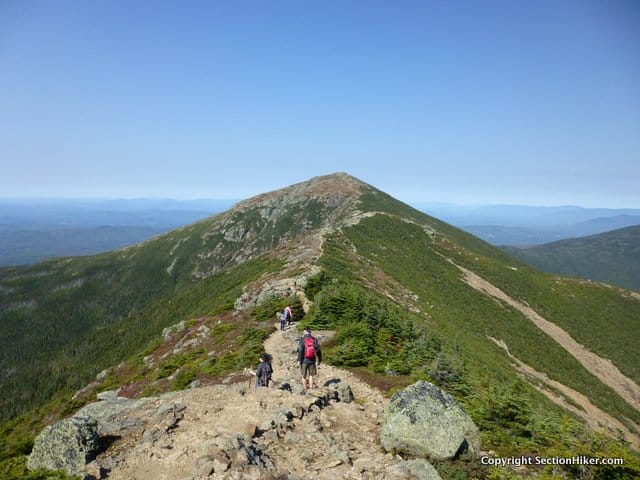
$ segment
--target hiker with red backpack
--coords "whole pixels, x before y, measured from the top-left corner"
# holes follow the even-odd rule
[[[303,389],[302,394],[306,394],[305,389],[315,389],[314,376],[317,376],[317,366],[319,366],[322,360],[322,354],[317,339],[311,335],[311,331],[309,328],[305,328],[303,337],[299,340],[298,351],[298,362],[301,369],[301,373]]]

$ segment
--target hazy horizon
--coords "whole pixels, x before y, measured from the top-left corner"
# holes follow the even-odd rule
[[[221,197],[199,198],[144,197],[66,197],[62,196],[54,197],[8,197],[0,196],[0,203],[36,204],[59,203],[83,203],[92,204],[126,202],[145,202],[187,204],[209,203],[230,204],[237,203],[256,195],[268,192],[258,192],[254,195],[242,198],[225,198]],[[503,207],[559,208],[599,209],[612,210],[640,210],[640,207],[596,205],[590,206],[571,204],[529,204],[507,203],[469,203],[434,201],[424,201],[420,200],[410,201],[395,197],[415,208],[427,206],[458,208]]]
[[[0,5],[0,103],[4,107],[0,122],[0,195],[13,197],[56,196],[60,193],[73,198],[246,198],[335,171],[345,171],[407,203],[437,202],[479,205],[492,204],[640,208],[640,9],[635,1],[604,2],[589,0],[502,2],[366,1],[303,3],[284,0],[275,4],[220,2],[88,2],[76,0],[37,2],[6,0]]]

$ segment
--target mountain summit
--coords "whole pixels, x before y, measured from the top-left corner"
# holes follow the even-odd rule
[[[272,206],[277,206],[281,207],[296,204],[304,204],[313,199],[328,208],[336,208],[345,209],[360,197],[364,190],[373,188],[365,183],[343,172],[339,172],[330,175],[315,177],[307,181],[292,185],[288,187],[271,192],[262,194],[241,202],[233,209],[244,210],[251,208],[268,208]]]
[[[30,450],[34,436],[44,426],[92,405],[96,398],[126,397],[132,401],[159,402],[158,395],[191,387],[189,398],[203,397],[199,388],[246,381],[242,369],[253,366],[263,348],[270,348],[276,312],[291,303],[296,323],[326,332],[323,348],[327,362],[335,368],[347,369],[376,394],[355,387],[356,401],[366,408],[367,398],[376,398],[376,408],[387,408],[377,395],[400,390],[418,380],[429,381],[461,404],[481,432],[484,448],[491,458],[524,454],[543,456],[623,456],[631,476],[640,471],[636,454],[640,439],[640,296],[634,291],[540,273],[475,237],[416,210],[344,172],[316,178],[242,201],[227,211],[136,245],[102,255],[58,259],[32,266],[0,269],[0,370],[3,458],[16,458]],[[475,457],[434,462],[442,477],[499,475]],[[287,359],[296,345],[291,331],[291,345],[282,347],[279,369],[290,373],[278,380],[295,386],[295,359]],[[364,475],[351,470],[357,459],[340,454],[345,474]],[[229,405],[214,406],[212,414],[198,402],[198,415],[214,415]],[[510,475],[537,475],[542,467],[511,471]],[[183,434],[186,423],[165,429],[167,434]],[[573,476],[575,467],[564,465],[564,475]],[[373,459],[383,471],[391,464]],[[221,392],[221,402],[231,397]]]
[[[195,276],[202,278],[217,272],[226,266],[237,264],[285,244],[301,236],[321,232],[325,233],[335,230],[357,214],[357,204],[362,193],[373,188],[359,180],[344,173],[337,173],[331,175],[316,177],[308,181],[296,184],[286,188],[262,194],[239,203],[228,211],[201,224],[206,229],[200,236],[203,242],[197,255]]]

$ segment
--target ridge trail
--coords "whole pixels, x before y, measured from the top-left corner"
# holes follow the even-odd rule
[[[155,397],[133,416],[153,418],[155,412],[169,405],[176,405],[182,415],[173,427],[157,439],[144,441],[152,430],[147,423],[143,431],[129,433],[96,459],[100,465],[109,464],[109,480],[180,480],[276,478],[280,475],[288,475],[292,478],[312,478],[326,480],[375,478],[390,479],[399,478],[392,468],[400,459],[383,451],[379,443],[380,427],[387,402],[381,392],[344,370],[324,364],[320,366],[316,384],[322,386],[300,396],[302,388],[296,354],[297,342],[300,334],[291,327],[284,331],[275,331],[264,343],[266,352],[272,355],[274,385],[269,388],[255,388],[255,377],[239,383],[196,388]],[[197,467],[239,435],[253,443],[270,466],[267,471],[251,465],[237,471],[232,457],[230,469],[221,473],[202,473]],[[333,400],[321,407],[313,403],[321,401],[325,392],[322,385],[336,378],[348,383],[356,400],[349,403]],[[282,417],[282,412],[294,412],[285,427],[260,432],[262,426]],[[312,332],[321,345],[333,336],[333,331]],[[291,391],[280,390],[285,384],[290,384]]]

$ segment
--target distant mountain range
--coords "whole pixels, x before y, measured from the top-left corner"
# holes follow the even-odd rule
[[[543,273],[466,232],[419,211],[346,174],[340,173],[313,179],[240,202],[227,211],[119,250],[90,256],[56,259],[33,265],[0,269],[0,470],[4,472],[30,451],[34,435],[57,419],[69,416],[105,390],[134,399],[223,381],[230,374],[254,365],[266,339],[273,332],[274,313],[293,300],[298,323],[319,330],[335,330],[335,337],[323,350],[325,362],[348,369],[385,393],[422,379],[436,384],[458,400],[482,432],[482,450],[502,458],[524,455],[551,458],[580,456],[625,458],[623,468],[563,465],[529,473],[568,478],[639,478],[640,460],[634,451],[640,441],[640,295],[630,290]],[[443,478],[520,478],[521,471],[485,469],[476,458],[437,463]],[[166,343],[172,332],[190,331],[179,343]],[[127,447],[110,438],[104,448]],[[197,437],[192,442],[202,443],[212,438]],[[380,433],[371,431],[372,443]]]
[[[546,272],[580,277],[633,289],[640,290],[640,224],[600,234],[580,238],[564,240],[526,248],[504,247],[505,251]]]
[[[55,257],[94,254],[131,245],[178,227],[187,225],[230,207],[236,200],[200,200],[180,201],[167,199],[95,200],[26,199],[0,200],[0,266],[25,265]],[[523,247],[542,244],[564,239],[585,236],[634,225],[640,224],[640,210],[628,209],[591,209],[572,207],[495,206],[473,207],[444,204],[415,204],[417,208],[444,220],[496,246],[505,245]]]
[[[469,207],[457,205],[432,203],[415,205],[421,210],[444,220],[475,235],[493,245],[500,246],[504,245],[522,247],[532,246],[564,239],[591,235],[640,224],[640,209],[619,209],[587,208],[571,206],[547,207],[505,205]]]
[[[202,200],[186,201],[141,199],[100,201],[78,200],[23,200],[0,200],[0,266],[25,265],[55,257],[93,254],[112,250],[140,242],[158,234],[189,224],[230,207],[233,200]]]

